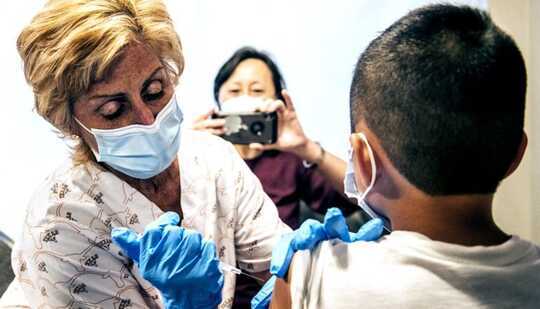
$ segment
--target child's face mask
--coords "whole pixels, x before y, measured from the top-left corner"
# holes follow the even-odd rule
[[[384,228],[390,233],[389,224],[386,218],[384,218],[377,214],[374,209],[369,206],[365,199],[367,195],[373,187],[376,179],[376,165],[374,155],[366,136],[362,133],[356,133],[366,145],[371,165],[371,180],[367,188],[363,192],[359,192],[355,179],[353,160],[353,151],[352,146],[349,150],[348,155],[348,160],[344,182],[344,193],[350,198],[355,198],[359,207],[364,211],[372,218],[381,218],[385,224]]]

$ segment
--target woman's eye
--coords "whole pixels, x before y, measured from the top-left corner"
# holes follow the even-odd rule
[[[143,96],[145,100],[150,101],[158,99],[162,97],[164,93],[163,88],[161,81],[155,81],[151,82],[146,89],[146,90]]]
[[[231,93],[236,94],[240,92],[240,90],[238,89],[230,89],[228,90],[230,94]]]
[[[255,93],[264,93],[264,89],[253,89],[251,90]]]
[[[108,119],[112,119],[116,118],[122,114],[124,108],[123,104],[117,101],[109,101],[101,106],[99,109],[99,113],[104,117]]]

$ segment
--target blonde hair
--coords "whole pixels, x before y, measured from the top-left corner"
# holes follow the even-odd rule
[[[73,103],[82,95],[87,92],[92,84],[104,78],[120,55],[123,48],[131,42],[142,42],[152,49],[171,73],[176,84],[183,69],[183,58],[180,40],[173,27],[172,21],[162,1],[158,0],[50,0],[23,30],[17,39],[17,49],[23,61],[26,80],[31,86],[35,95],[35,108],[38,114],[55,126],[62,137],[72,137],[77,132],[72,114]],[[72,158],[77,163],[84,163],[93,157],[87,144],[78,138]]]

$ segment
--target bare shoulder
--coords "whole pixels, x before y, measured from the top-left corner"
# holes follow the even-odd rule
[[[275,283],[271,301],[270,305],[270,309],[287,309],[291,308],[291,297],[289,280],[285,281],[284,279],[278,278]]]
[[[294,274],[295,264],[297,264],[300,257],[298,253],[296,253],[292,260],[288,271],[286,280],[281,278],[277,278],[274,288],[270,305],[270,309],[288,309],[292,307],[291,294],[291,287],[290,283],[293,275]]]

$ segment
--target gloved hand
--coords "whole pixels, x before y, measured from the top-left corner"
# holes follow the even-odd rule
[[[298,229],[290,233],[283,235],[272,251],[272,258],[269,272],[273,275],[251,301],[251,305],[252,309],[259,309],[268,308],[271,298],[275,283],[276,277],[283,278],[287,272],[295,252],[299,250],[313,249],[320,241],[332,239],[339,239],[345,242],[370,241],[378,239],[382,234],[384,226],[382,219],[373,219],[364,224],[356,233],[349,233],[345,218],[339,209],[335,208],[329,208],[324,219],[324,224],[312,219],[306,220]]]
[[[224,282],[223,274],[220,269],[215,246],[212,242],[202,239],[201,234],[176,226],[181,221],[177,213],[167,212],[146,227],[142,236],[127,228],[114,228],[111,233],[113,241],[132,259],[137,262],[141,275],[161,292],[167,309],[180,308],[184,309],[193,308],[216,308],[221,301],[221,292]]]

